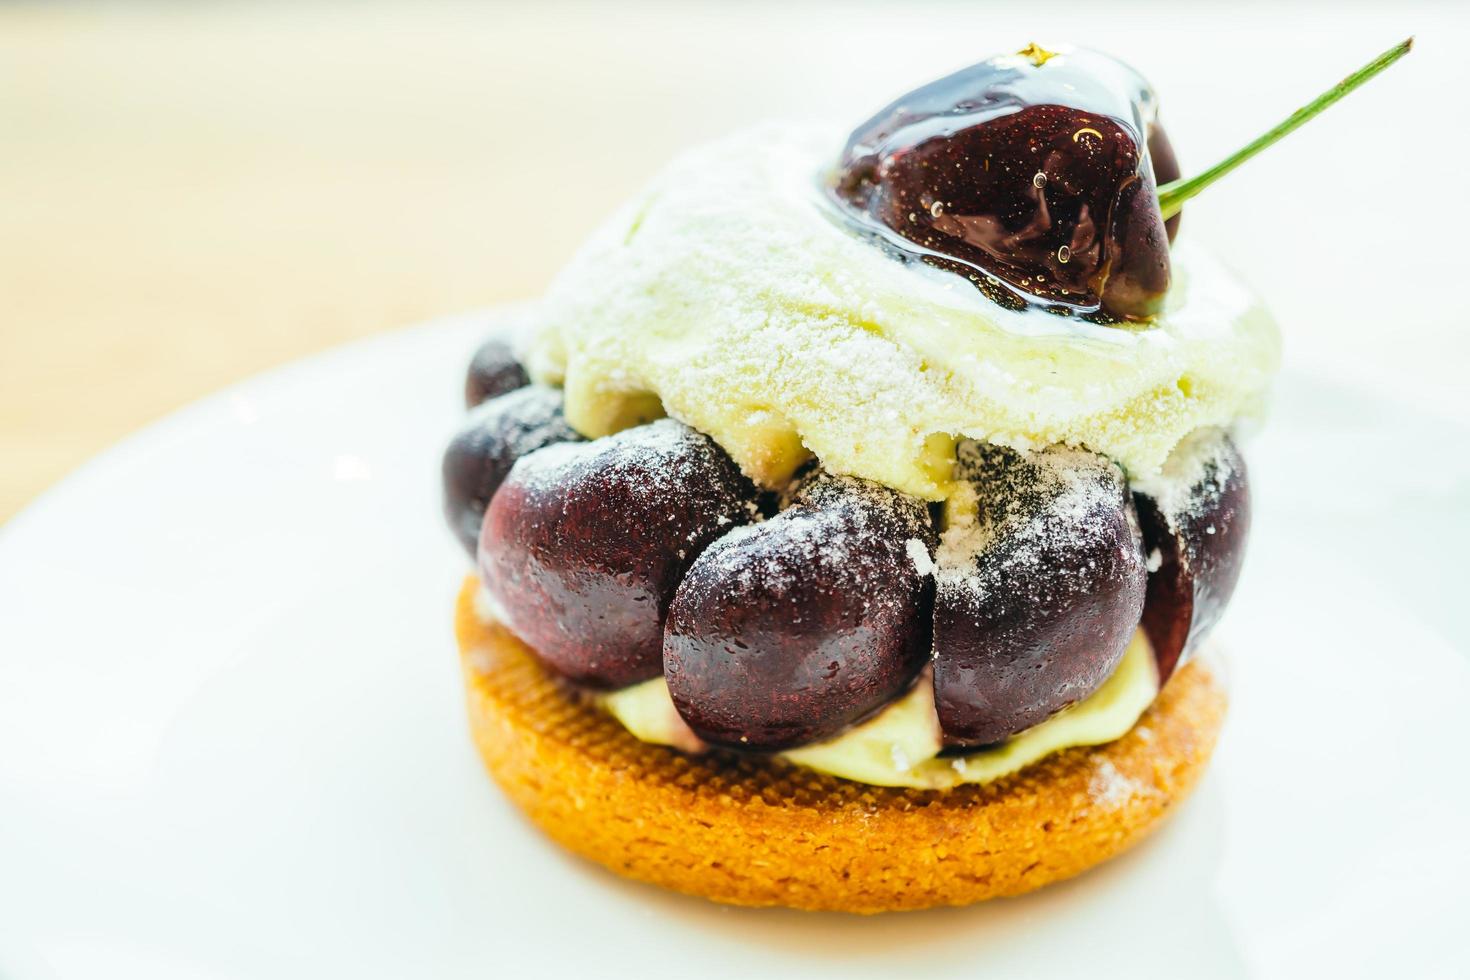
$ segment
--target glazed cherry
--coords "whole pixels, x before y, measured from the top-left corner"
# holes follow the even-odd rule
[[[1147,571],[1138,527],[1124,478],[1115,464],[1090,452],[1056,447],[1031,454],[967,441],[959,445],[956,474],[976,500],[973,514],[954,502],[937,556],[934,626],[934,675],[936,710],[947,742],[974,747],[998,742],[1038,723],[1094,692],[1114,670],[1140,622]]]
[[[1154,96],[1142,78],[1120,62],[1087,49],[1054,54],[1032,46],[1018,55],[991,58],[905,95],[856,129],[845,148],[835,188],[838,201],[891,245],[932,265],[966,276],[990,298],[1015,309],[1032,302],[1059,311],[1141,320],[1158,312],[1170,281],[1169,237],[1158,203],[1156,183],[1179,175],[1172,149],[1158,122]],[[1164,164],[1165,172],[1156,173],[1151,155]]]
[[[442,468],[445,516],[452,531],[473,558],[475,554],[485,512],[492,498],[516,461],[526,454],[558,442],[577,441],[581,438],[564,420],[561,391],[543,386],[528,386],[489,400],[472,410],[444,453]]]
[[[1245,463],[1230,437],[1221,430],[1206,430],[1192,435],[1173,452],[1160,478],[1134,494],[1150,569],[1142,625],[1154,649],[1161,683],[1171,675],[1219,619],[1236,586],[1243,561],[1250,520],[1249,482]]]
[[[692,730],[706,741],[729,747],[771,751],[828,738],[898,697],[929,659],[930,642],[928,565],[934,541],[925,504],[873,483],[819,472],[803,480],[789,507],[768,521],[732,532],[711,545],[691,567],[671,604],[664,634],[664,674],[676,707]]]
[[[663,617],[684,573],[709,543],[755,516],[756,489],[712,440],[677,421],[665,419],[587,443],[566,443],[539,450],[519,460],[495,495],[484,522],[479,551],[480,576],[507,626],[557,672],[590,686],[617,687],[656,677],[663,671]]]
[[[465,381],[465,402],[467,408],[472,408],[488,400],[529,384],[529,377],[514,353],[508,339],[493,336],[477,349],[468,368]]]

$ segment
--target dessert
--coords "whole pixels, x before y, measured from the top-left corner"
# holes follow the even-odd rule
[[[1220,165],[1183,181],[1152,91],[1132,69],[1096,51],[1036,47],[990,59],[909,93],[843,138],[825,130],[771,125],[688,152],[591,238],[514,335],[491,336],[473,358],[464,391],[470,415],[444,456],[445,516],[476,562],[456,612],[472,731],[488,770],[533,821],[563,845],[622,874],[728,903],[869,912],[964,903],[1028,890],[1083,871],[1141,839],[1193,786],[1208,761],[1226,706],[1216,669],[1199,654],[1238,582],[1250,523],[1249,475],[1235,432],[1261,415],[1280,351],[1275,325],[1260,303],[1203,250],[1178,236],[1181,203],[1408,51],[1406,42]]]

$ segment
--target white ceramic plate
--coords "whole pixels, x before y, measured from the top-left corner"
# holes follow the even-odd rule
[[[1151,842],[1099,871],[1028,897],[966,909],[869,918],[728,909],[628,883],[562,854],[527,826],[484,776],[467,737],[449,611],[465,563],[439,519],[438,455],[457,420],[462,366],[487,325],[483,314],[383,337],[264,375],[175,415],[92,462],[0,531],[0,977],[147,978],[654,976],[736,977],[1071,976],[1466,976],[1470,846],[1466,845],[1470,664],[1462,649],[1467,525],[1467,429],[1299,376],[1285,378],[1273,427],[1251,447],[1258,514],[1245,579],[1222,634],[1232,655],[1233,712],[1215,766],[1199,792]]]

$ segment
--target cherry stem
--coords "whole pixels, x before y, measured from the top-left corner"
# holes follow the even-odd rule
[[[1410,37],[1377,57],[1292,114],[1279,124],[1253,141],[1208,169],[1190,178],[1172,181],[1159,187],[1158,194],[1162,215],[1166,220],[1179,213],[1184,203],[1224,175],[1296,129],[1410,52],[1414,39]]]

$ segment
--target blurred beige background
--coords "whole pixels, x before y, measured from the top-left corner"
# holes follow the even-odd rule
[[[677,148],[767,115],[820,116],[848,126],[913,84],[1029,40],[1086,42],[1121,55],[1153,78],[1186,173],[1211,162],[1392,42],[1416,32],[1420,45],[1406,62],[1186,210],[1185,233],[1208,239],[1268,295],[1284,321],[1292,364],[1392,389],[1438,412],[1464,409],[1468,324],[1458,295],[1464,254],[1457,201],[1470,140],[1460,122],[1467,85],[1464,5],[1308,6],[972,3],[683,5],[151,4],[0,5],[0,521],[96,451],[169,410],[238,378],[334,344],[441,313],[535,295],[588,229]]]

